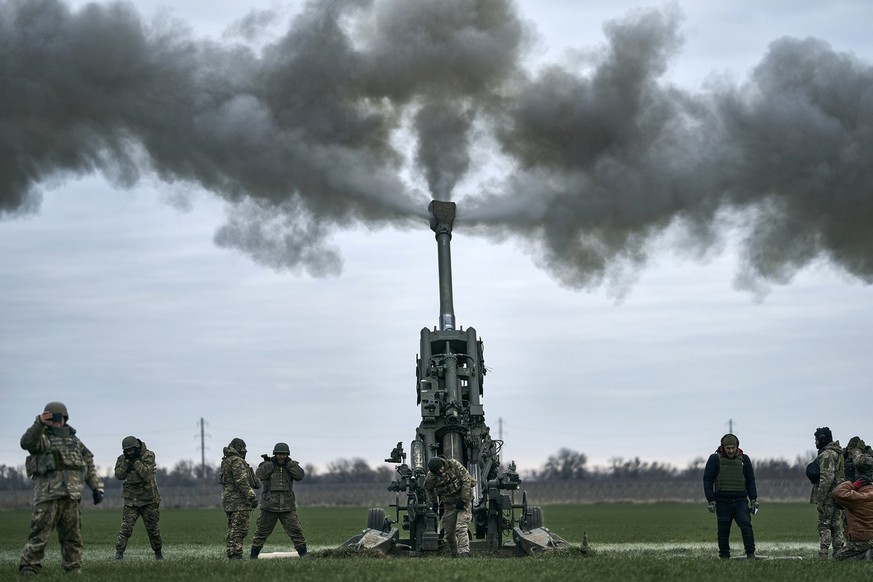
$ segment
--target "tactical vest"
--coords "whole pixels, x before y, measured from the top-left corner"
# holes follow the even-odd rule
[[[719,454],[719,472],[715,480],[715,491],[720,492],[746,492],[746,486],[745,476],[743,470],[743,462],[742,455],[738,455],[732,459]]]
[[[288,470],[289,463],[284,466],[280,466],[274,463],[274,469],[270,475],[270,478],[263,482],[264,492],[281,492],[288,493],[293,490],[292,482],[293,478]]]
[[[57,429],[50,428],[44,432],[44,437],[48,442],[48,447],[44,452],[27,456],[25,464],[26,471],[28,478],[37,475],[46,475],[54,471],[64,470],[69,471],[79,471],[84,475],[86,468],[86,463],[82,454],[80,440],[68,429],[63,428]]]

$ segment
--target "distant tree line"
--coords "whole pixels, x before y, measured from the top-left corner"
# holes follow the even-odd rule
[[[587,455],[565,447],[549,457],[542,467],[522,475],[525,480],[538,481],[565,481],[586,479],[595,480],[619,479],[700,480],[706,460],[702,457],[694,458],[686,467],[680,468],[656,461],[645,461],[638,457],[631,458],[617,457],[610,459],[607,466],[589,466]],[[383,465],[373,469],[361,458],[340,459],[328,463],[325,472],[319,472],[313,464],[304,465],[307,483],[353,484],[388,483],[397,476],[393,466]],[[220,466],[208,464],[204,466],[191,460],[178,461],[172,468],[157,467],[157,482],[163,486],[197,486],[205,484],[217,485]],[[756,478],[779,480],[805,479],[805,468],[812,457],[811,453],[805,457],[798,455],[793,462],[782,459],[757,459],[753,461]],[[15,467],[0,465],[0,490],[16,490],[30,488],[31,484],[25,473],[23,466]],[[108,488],[119,488],[122,484],[111,474],[111,469],[107,469],[103,477]]]
[[[586,454],[562,447],[556,454],[549,457],[541,469],[532,471],[525,477],[534,481],[545,481],[591,479],[657,479],[700,480],[707,460],[703,457],[694,458],[686,467],[678,468],[668,463],[661,463],[657,461],[645,461],[638,457],[631,458],[615,457],[611,458],[605,467],[588,467]],[[782,458],[774,459],[766,458],[753,460],[756,479],[788,480],[797,479],[806,479],[805,473],[807,464],[813,459],[814,452],[804,456],[798,455],[792,463]]]

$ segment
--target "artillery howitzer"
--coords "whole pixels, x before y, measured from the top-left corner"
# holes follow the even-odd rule
[[[450,243],[456,203],[433,201],[429,206],[431,230],[435,231],[438,249],[440,310],[439,329],[422,328],[416,370],[416,391],[421,413],[421,422],[410,445],[409,461],[400,441],[385,461],[396,464],[397,477],[387,489],[395,493],[396,518],[390,520],[382,508],[369,509],[366,529],[343,545],[359,549],[374,548],[384,552],[406,549],[413,555],[440,550],[442,543],[438,526],[439,520],[428,502],[424,486],[429,459],[439,455],[462,462],[475,480],[471,530],[474,538],[470,548],[491,551],[512,550],[520,554],[565,547],[571,545],[544,527],[541,507],[528,505],[526,492],[521,493],[521,503],[515,503],[515,493],[522,484],[513,461],[504,471],[499,456],[503,442],[492,438],[484,417],[484,409],[481,402],[485,372],[482,343],[473,327],[456,329],[453,301]],[[410,534],[402,540],[397,525]],[[401,503],[401,494],[405,494],[405,503]]]

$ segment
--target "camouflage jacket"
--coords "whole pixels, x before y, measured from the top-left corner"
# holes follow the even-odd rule
[[[472,501],[472,488],[475,482],[465,467],[459,461],[449,458],[446,470],[438,476],[428,471],[424,484],[428,499],[432,503],[439,501],[446,503],[452,503],[458,500],[468,504]]]
[[[832,495],[835,501],[847,510],[846,518],[847,522],[849,539],[853,541],[866,541],[873,540],[873,485],[868,485],[855,490],[851,481],[844,481],[834,489]]]
[[[26,472],[34,481],[34,504],[64,498],[81,499],[85,483],[94,491],[104,491],[104,483],[97,473],[93,461],[93,455],[76,436],[76,430],[69,426],[57,428],[47,426],[37,417],[33,425],[25,432],[20,441],[21,447],[30,453],[26,460]]]
[[[225,511],[251,511],[253,502],[257,499],[254,490],[260,488],[261,484],[252,469],[240,454],[233,448],[227,447],[223,448],[224,455],[222,459],[219,480],[222,485],[222,506]]]
[[[146,444],[140,441],[140,454],[131,460],[123,454],[118,457],[115,467],[114,472],[116,478],[123,481],[123,494],[124,504],[129,506],[138,507],[160,502],[160,496],[155,477],[156,465],[155,456],[153,452],[147,449]]]
[[[298,462],[291,459],[283,466],[275,462],[275,457],[264,461],[257,467],[256,476],[263,481],[264,489],[261,500],[261,509],[266,511],[283,512],[296,510],[296,498],[293,489],[293,482],[302,480],[305,474]]]
[[[845,472],[844,457],[838,440],[828,444],[820,450],[816,460],[820,469],[820,476],[818,482],[812,486],[811,503],[819,504],[824,502],[829,499],[833,490],[839,482],[843,480],[845,476]]]

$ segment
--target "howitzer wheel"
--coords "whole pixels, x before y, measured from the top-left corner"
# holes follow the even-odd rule
[[[529,506],[526,516],[526,525],[528,530],[531,530],[543,527],[543,512],[541,506]]]
[[[385,527],[385,511],[381,508],[371,508],[368,510],[367,521],[367,529],[374,529],[379,531],[383,531]]]

